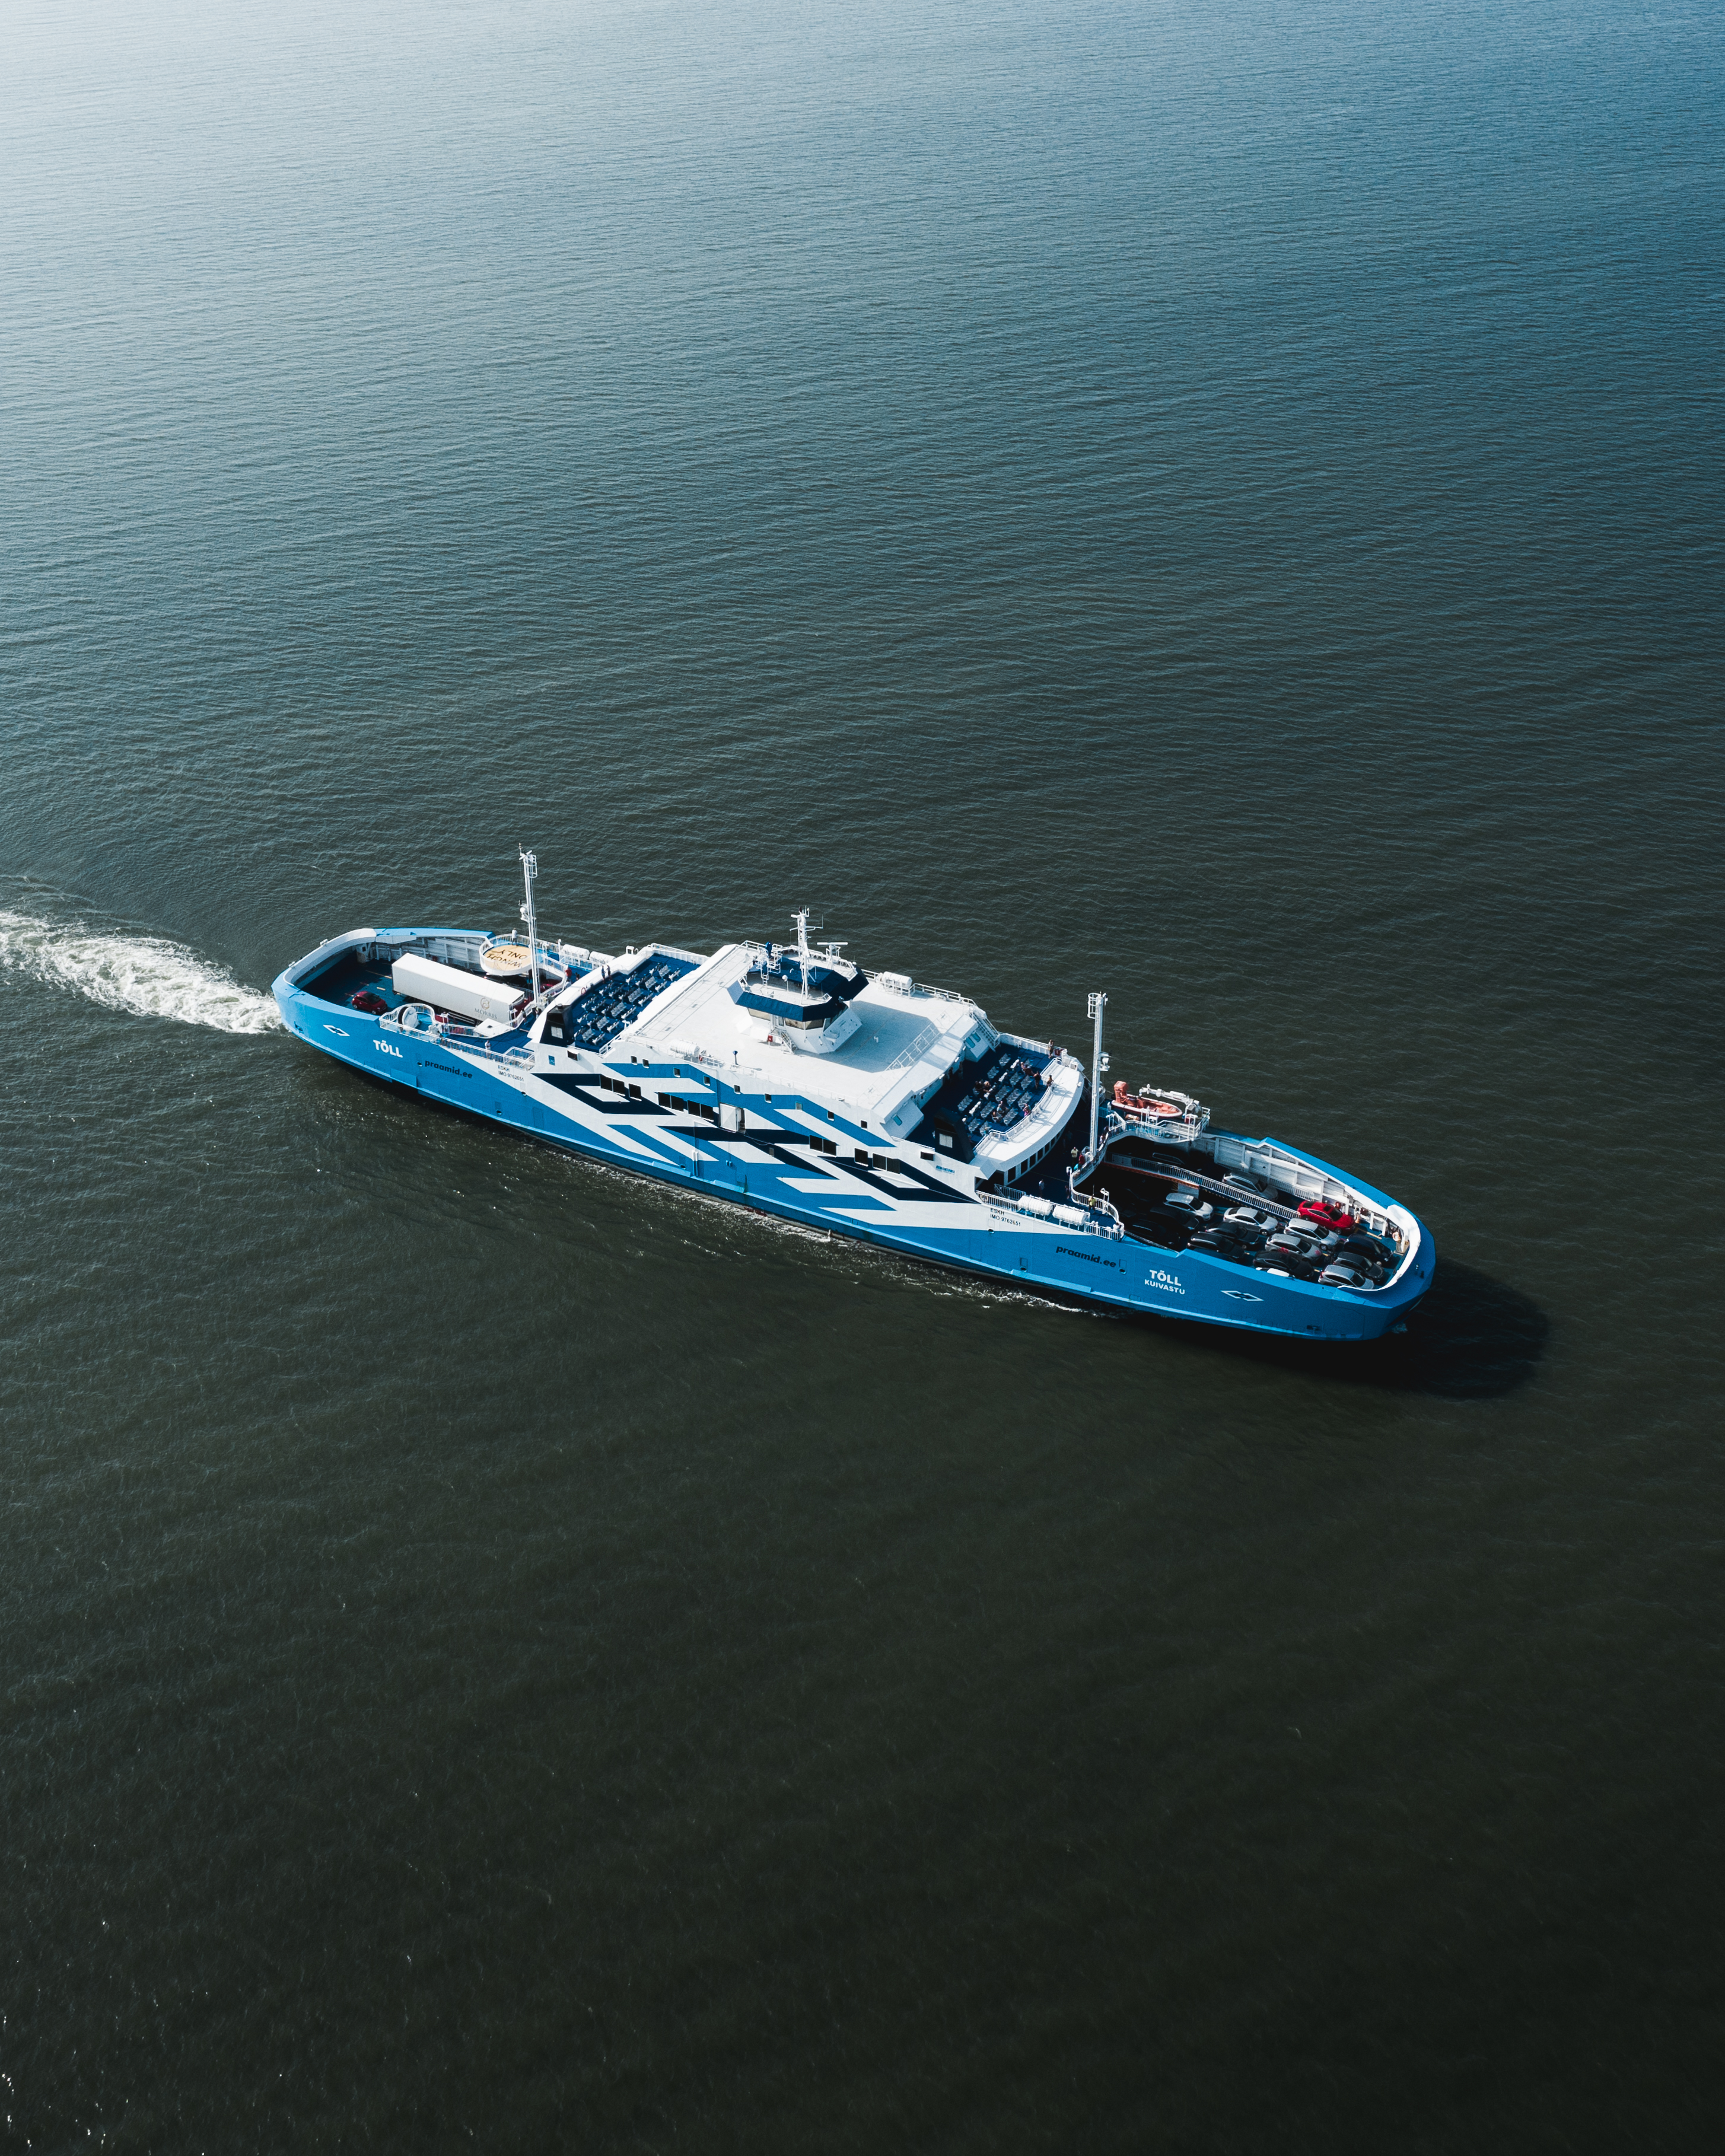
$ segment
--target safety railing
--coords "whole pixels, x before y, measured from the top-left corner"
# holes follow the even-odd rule
[[[532,1070],[532,1057],[531,1050],[524,1046],[514,1046],[506,1050],[498,1050],[487,1042],[475,1037],[459,1039],[456,1043],[465,1053],[481,1055],[490,1061],[525,1075]]]
[[[664,1052],[669,1055],[674,1063],[688,1063],[698,1065],[716,1071],[724,1071],[731,1068],[716,1053],[685,1041],[672,1040],[665,1043]]]
[[[910,1067],[919,1060],[930,1045],[939,1037],[940,1029],[930,1023],[918,1033],[909,1045],[897,1055],[886,1067],[890,1071]]]
[[[1317,1230],[1319,1224],[1301,1217],[1297,1207],[1256,1190],[1250,1190],[1182,1166],[1162,1164],[1140,1166],[1122,1161],[1113,1164],[1224,1200],[1228,1207],[1243,1207],[1272,1215],[1283,1224]],[[1363,1206],[1354,1211],[1351,1204],[1347,1207],[1360,1226],[1380,1240],[1390,1241],[1398,1256],[1404,1255],[1389,1220],[1380,1210]],[[1077,1173],[1100,1173],[1111,1164],[1105,1159]]]
[[[1110,1202],[1075,1193],[1070,1203],[1056,1202],[1027,1194],[1015,1194],[979,1188],[975,1194],[997,1214],[1011,1214],[1016,1219],[1050,1222],[1071,1233],[1094,1233],[1111,1240],[1122,1239],[1125,1232],[1123,1222]]]
[[[429,1006],[408,1002],[382,1015],[378,1021],[380,1027],[409,1038],[446,1044],[460,1049],[464,1054],[478,1055],[512,1070],[530,1071],[532,1066],[532,1050],[525,1045],[516,1045],[499,1050],[473,1027],[449,1019],[439,1019]]]
[[[1104,1101],[1102,1113],[1102,1127],[1098,1142],[1099,1149],[1113,1137],[1124,1133],[1147,1137],[1164,1143],[1183,1144],[1193,1142],[1209,1127],[1209,1110],[1199,1103],[1191,1102],[1183,1114],[1170,1116],[1131,1113],[1111,1101]]]

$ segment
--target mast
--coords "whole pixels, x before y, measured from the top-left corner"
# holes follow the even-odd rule
[[[534,880],[536,875],[536,856],[532,851],[517,846],[523,870],[525,899],[521,909],[521,917],[527,926],[531,961],[533,1008],[536,1014],[541,1004],[540,968],[533,891]]]
[[[1094,1021],[1094,1030],[1087,1163],[1093,1163],[1096,1155],[1100,1110],[1100,1085],[1101,1077],[1108,1068],[1108,1059],[1102,1050],[1103,1015],[1108,999],[1106,993],[1091,993],[1088,1000],[1088,1014]]]
[[[805,997],[809,988],[809,969],[812,956],[809,940],[809,910],[804,907],[793,917],[798,931],[802,983]]]

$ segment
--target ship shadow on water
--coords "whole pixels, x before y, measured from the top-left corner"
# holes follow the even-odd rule
[[[1529,1380],[1542,1358],[1550,1327],[1545,1312],[1520,1290],[1440,1255],[1431,1290],[1408,1322],[1405,1332],[1357,1345],[1313,1342],[1230,1333],[1156,1320],[1158,1330],[1175,1330],[1230,1355],[1343,1383],[1457,1400],[1495,1399],[1509,1394]]]

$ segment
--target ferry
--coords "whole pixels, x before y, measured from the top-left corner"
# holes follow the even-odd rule
[[[1103,992],[1089,996],[1090,1065],[1060,1045],[1004,1031],[968,997],[847,960],[840,941],[811,942],[809,912],[794,916],[794,942],[738,941],[706,955],[658,942],[608,953],[538,934],[533,853],[522,849],[522,927],[502,933],[454,927],[357,928],[331,938],[281,972],[272,988],[287,1028],[307,1045],[396,1086],[617,1168],[1014,1286],[1113,1309],[1312,1341],[1363,1342],[1401,1328],[1432,1282],[1435,1252],[1431,1234],[1402,1202],[1281,1140],[1215,1128],[1199,1099],[1157,1085],[1106,1085]]]

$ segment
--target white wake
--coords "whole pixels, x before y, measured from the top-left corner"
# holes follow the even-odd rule
[[[80,993],[105,1007],[144,1015],[165,1017],[237,1034],[257,1034],[275,1028],[282,1023],[272,997],[246,988],[184,947],[158,937],[94,931],[80,922],[58,922],[0,909],[0,968]]]

